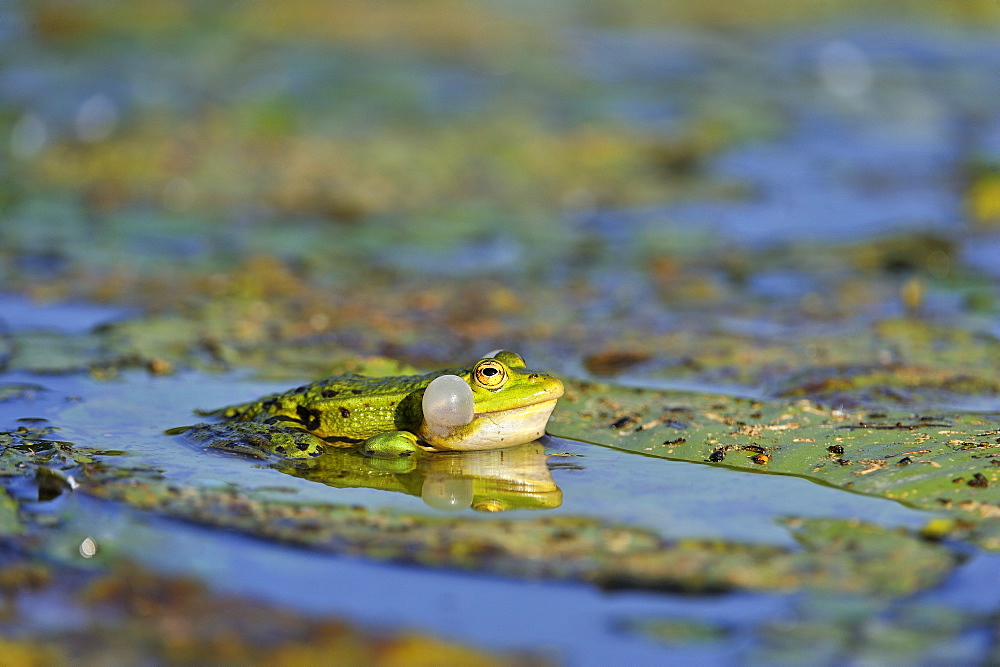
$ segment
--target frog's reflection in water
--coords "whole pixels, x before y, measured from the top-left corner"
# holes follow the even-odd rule
[[[551,477],[543,444],[537,441],[505,449],[462,452],[444,452],[392,459],[382,459],[365,456],[350,450],[330,450],[304,464],[279,466],[282,471],[295,476],[340,488],[361,487],[401,492],[422,498],[427,505],[442,510],[459,510],[469,508],[479,511],[495,512],[519,509],[549,509],[561,506],[562,492]]]

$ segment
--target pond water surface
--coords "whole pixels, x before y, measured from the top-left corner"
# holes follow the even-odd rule
[[[662,593],[603,592],[588,585],[519,580],[368,562],[356,558],[328,555],[163,518],[70,492],[48,502],[30,503],[33,510],[58,514],[64,523],[49,538],[49,551],[79,564],[79,544],[88,537],[96,543],[100,559],[128,557],[164,573],[196,575],[216,591],[258,598],[310,614],[336,615],[373,628],[409,628],[494,649],[529,649],[577,664],[656,661],[666,659],[733,661],[757,644],[754,636],[760,625],[799,617],[803,594],[732,593],[713,597],[693,597]],[[437,510],[418,495],[368,488],[340,488],[284,473],[255,460],[201,448],[163,431],[192,421],[193,409],[224,404],[286,388],[289,384],[256,381],[246,375],[186,372],[160,377],[136,371],[105,380],[76,376],[3,375],[6,383],[31,383],[38,387],[22,399],[0,403],[0,429],[13,430],[25,422],[56,427],[52,438],[102,450],[120,451],[115,464],[155,468],[180,485],[256,489],[278,498],[431,514],[485,516],[460,505]],[[748,473],[717,467],[645,457],[590,444],[549,437],[541,441],[542,474],[534,465],[528,475],[549,474],[562,495],[550,509],[514,510],[506,516],[527,518],[541,514],[584,516],[651,529],[666,538],[705,538],[756,544],[797,545],[782,521],[790,517],[859,517],[881,525],[919,528],[935,515],[883,499],[849,493],[800,478]],[[919,603],[946,605],[986,613],[1000,604],[1000,556],[972,552],[942,588],[921,594]],[[663,644],[629,630],[632,623],[651,618],[681,619],[724,630],[725,639]],[[27,328],[45,327],[54,320],[83,316],[95,321],[121,314],[82,306],[35,309],[8,297]],[[23,612],[40,627],[71,629],[75,622],[71,610],[49,608],[44,598],[30,602]],[[522,471],[495,461],[476,470],[479,475],[516,478]],[[974,635],[956,647],[971,656],[984,647],[987,635]]]

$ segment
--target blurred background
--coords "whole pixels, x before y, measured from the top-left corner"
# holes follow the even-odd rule
[[[0,11],[0,155],[0,286],[39,303],[88,300],[133,308],[144,316],[109,333],[78,362],[95,370],[142,364],[161,372],[192,365],[260,364],[279,374],[326,374],[338,354],[387,356],[423,366],[463,361],[496,347],[513,347],[563,372],[609,376],[627,373],[649,384],[751,387],[772,395],[802,391],[802,369],[913,364],[936,368],[935,390],[958,373],[978,392],[995,389],[1000,208],[999,7],[994,0],[927,2],[709,2],[495,1],[88,2],[41,0],[5,3]]]

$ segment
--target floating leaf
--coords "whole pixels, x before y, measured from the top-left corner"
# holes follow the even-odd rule
[[[0,385],[0,402],[4,402],[23,399],[33,399],[38,393],[46,391],[46,388],[40,385],[32,383],[5,383]]]
[[[1000,423],[996,415],[936,410],[928,413],[847,411],[822,407],[807,400],[785,403],[694,393],[646,390],[582,383],[570,384],[551,419],[548,430],[552,434],[662,458],[707,463],[754,471],[796,475],[853,491],[895,499],[923,509],[947,510],[974,521],[1000,517]]]
[[[981,661],[980,648],[962,640],[963,627],[984,622],[968,613],[944,606],[921,604],[898,606],[884,600],[824,593],[810,593],[798,599],[790,616],[780,620],[767,620],[759,628],[760,641],[745,660],[750,663],[783,664],[801,663],[820,664],[908,664],[927,661],[933,655],[935,662],[958,663],[975,663]]]
[[[520,520],[500,519],[480,520],[369,510],[360,507],[282,502],[233,489],[180,488],[155,474],[105,478],[97,469],[82,490],[99,497],[119,501],[147,511],[318,550],[394,562],[477,571],[518,577],[585,581],[604,588],[631,588],[697,593],[737,590],[787,590],[801,587],[899,597],[938,584],[958,563],[960,559],[942,544],[906,532],[848,520],[808,519],[791,523],[802,549],[695,539],[670,541],[642,528],[580,517],[558,516]]]

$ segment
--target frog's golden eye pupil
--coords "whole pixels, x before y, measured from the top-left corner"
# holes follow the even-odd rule
[[[487,367],[482,370],[482,374],[488,377],[491,377],[499,373],[498,369],[491,367]]]

